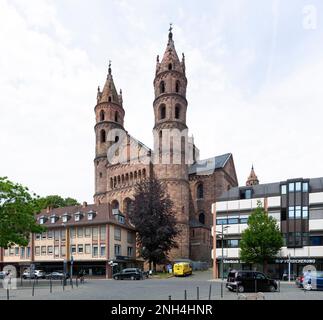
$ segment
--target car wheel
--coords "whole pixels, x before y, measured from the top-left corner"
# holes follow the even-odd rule
[[[119,277],[117,276],[114,277],[115,280],[119,280]]]
[[[133,276],[131,276],[131,280],[135,280],[135,277]]]
[[[276,288],[272,285],[269,286],[269,291],[271,292],[275,292],[276,290]]]
[[[239,288],[237,289],[239,293],[243,293],[245,290],[243,286],[241,285],[237,287]]]

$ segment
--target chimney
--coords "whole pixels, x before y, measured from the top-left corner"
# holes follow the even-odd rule
[[[88,203],[87,205],[87,202],[84,201],[83,204],[83,208],[87,207]]]
[[[47,213],[49,213],[52,209],[49,205],[46,210]]]

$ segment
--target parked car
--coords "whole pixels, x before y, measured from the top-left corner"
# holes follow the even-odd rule
[[[271,279],[267,277],[264,273],[253,271],[236,271],[232,270],[234,271],[229,272],[227,280],[226,287],[231,291],[236,291],[236,290],[240,293],[247,291],[253,292],[266,291],[275,292],[278,286],[276,280]]]
[[[5,272],[1,271],[0,272],[0,279],[4,279],[5,277]]]
[[[22,275],[23,279],[31,279],[29,278],[34,279],[32,278],[41,279],[45,279],[45,272],[42,270],[35,270],[33,274],[30,273],[30,270],[25,270]]]
[[[179,262],[181,263],[176,263],[173,268],[174,270],[174,276],[183,276],[192,275],[192,268],[190,264],[186,262]]]
[[[64,278],[64,273],[61,271],[56,271],[46,274],[46,279],[59,280],[65,279]],[[69,273],[66,273],[65,275],[66,279],[69,279],[70,277]]]
[[[124,269],[120,272],[113,275],[113,278],[116,280],[127,280],[125,279],[132,280],[141,280],[144,278],[141,270],[137,268],[126,268],[128,269]]]

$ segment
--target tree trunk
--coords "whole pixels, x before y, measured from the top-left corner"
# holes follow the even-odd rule
[[[152,263],[150,259],[149,262],[149,271],[152,270]]]
[[[268,268],[268,264],[267,260],[264,260],[263,263],[263,273],[266,274],[267,274]]]
[[[155,274],[156,272],[156,263],[157,262],[153,261],[153,270]]]

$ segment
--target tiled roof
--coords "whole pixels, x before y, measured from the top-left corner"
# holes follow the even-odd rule
[[[210,174],[214,173],[215,170],[223,168],[232,155],[233,154],[230,153],[226,154],[214,157],[204,160],[200,160],[198,161],[194,164],[189,167],[189,174],[201,174],[205,175],[206,174]]]
[[[40,218],[45,217],[48,219],[43,225],[47,227],[61,227],[63,224],[67,226],[90,225],[94,225],[110,223],[119,225],[123,227],[134,229],[126,218],[125,224],[119,223],[117,219],[112,214],[111,208],[109,204],[98,204],[100,205],[90,204],[92,205],[81,206],[74,206],[51,209],[48,213],[47,208],[37,215],[37,222],[39,223]],[[67,213],[71,218],[64,224],[61,217]],[[95,212],[95,216],[92,221],[87,219],[87,214],[91,212]],[[74,216],[79,213],[84,214],[80,221],[75,221]],[[59,218],[55,223],[51,223],[50,217],[54,215]]]

